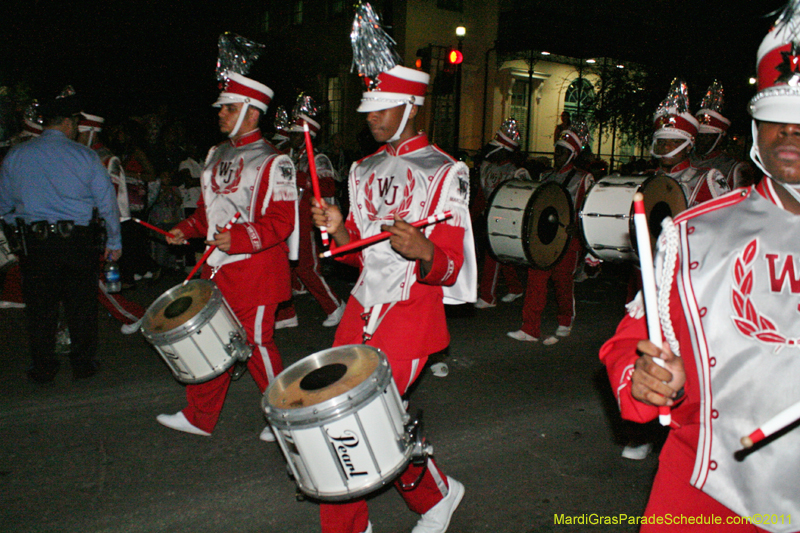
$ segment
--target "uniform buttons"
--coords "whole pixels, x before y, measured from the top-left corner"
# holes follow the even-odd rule
[[[690,235],[694,233],[695,229],[694,227],[690,227],[687,229],[687,233]]]
[[[690,269],[693,270],[697,269],[699,267],[699,263],[695,261],[690,263]]]
[[[715,409],[712,409],[711,414],[712,419],[716,419],[719,418],[719,411]]]
[[[420,202],[420,206],[424,207],[426,203],[427,202],[424,201]]]
[[[717,462],[712,460],[709,464],[709,469],[713,471],[717,469]]]
[[[710,367],[714,367],[716,364],[716,358],[713,358],[713,357],[709,359],[709,365]]]
[[[707,308],[704,307],[700,309],[699,312],[700,317],[703,318],[707,313]]]

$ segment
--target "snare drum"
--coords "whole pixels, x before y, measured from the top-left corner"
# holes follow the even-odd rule
[[[582,228],[582,233],[587,249],[598,258],[609,261],[639,260],[632,237],[635,233],[633,218],[633,197],[636,192],[642,192],[652,244],[654,246],[660,233],[662,220],[667,217],[673,217],[687,208],[686,198],[679,183],[668,176],[661,174],[650,176],[608,176],[595,183],[588,192],[582,208],[579,214]]]
[[[565,228],[573,220],[573,208],[571,198],[567,190],[561,185],[554,182],[537,183],[525,180],[513,179],[505,182],[495,189],[489,200],[489,208],[487,212],[487,234],[492,255],[500,262],[522,264],[535,268],[545,270],[553,266],[565,253],[571,239]]]
[[[321,351],[304,358],[283,371],[265,392],[262,405],[288,463],[289,468],[300,490],[308,496],[329,501],[347,500],[365,495],[390,482],[403,471],[411,459],[414,447],[404,427],[409,419],[404,409],[386,357],[379,349],[365,345],[347,345]]]
[[[246,361],[252,353],[246,341],[246,334],[216,285],[212,281],[198,279],[173,287],[158,298],[148,309],[143,318],[141,330],[145,337],[157,350],[178,380],[185,383],[201,383],[220,375],[226,371],[238,361]]]

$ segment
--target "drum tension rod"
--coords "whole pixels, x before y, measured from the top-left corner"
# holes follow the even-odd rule
[[[417,478],[411,484],[405,484],[398,480],[398,485],[401,491],[407,492],[415,489],[423,479],[428,467],[428,457],[433,454],[433,447],[430,443],[426,442],[422,436],[423,422],[423,412],[420,408],[417,413],[406,426],[406,432],[409,438],[413,443],[413,450],[411,454],[411,462],[416,465],[423,467]]]

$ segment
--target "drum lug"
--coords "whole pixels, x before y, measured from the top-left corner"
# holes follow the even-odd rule
[[[247,349],[247,344],[243,340],[239,333],[232,330],[229,334],[231,342],[225,346],[226,351],[229,355],[234,356],[241,362],[245,362],[251,354]]]
[[[416,415],[406,424],[405,429],[406,436],[412,447],[411,457],[414,464],[422,464],[426,462],[428,457],[433,455],[433,445],[425,440],[422,434],[423,428],[423,410],[418,410]]]

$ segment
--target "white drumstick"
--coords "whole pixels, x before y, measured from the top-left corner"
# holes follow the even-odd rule
[[[784,428],[800,419],[800,401],[785,409],[769,420],[754,431],[750,435],[742,437],[740,441],[745,448],[750,448],[756,443]]]
[[[640,191],[633,196],[634,206],[634,220],[640,263],[649,340],[658,347],[663,346],[662,335],[658,312],[655,277],[649,231],[643,203],[643,195]],[[659,420],[662,426],[669,426],[671,422],[671,415],[669,406],[659,406]],[[659,358],[652,359],[663,368],[666,364]]]

